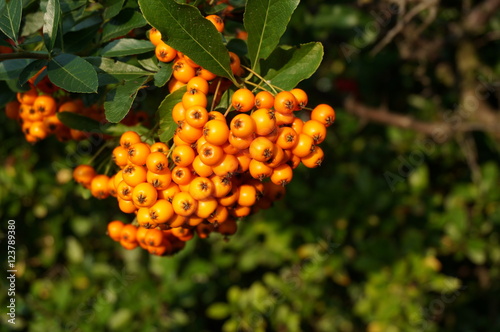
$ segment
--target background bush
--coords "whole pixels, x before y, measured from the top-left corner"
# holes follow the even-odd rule
[[[226,242],[218,233],[205,240],[191,240],[184,251],[171,258],[153,257],[140,250],[126,251],[105,236],[106,223],[115,218],[126,220],[112,200],[97,201],[71,180],[71,167],[90,158],[93,147],[90,143],[60,143],[52,137],[33,146],[25,142],[17,124],[0,113],[0,153],[0,217],[5,231],[8,218],[17,221],[17,330],[42,331],[220,331],[496,331],[500,329],[499,309],[500,221],[498,96],[500,67],[498,33],[500,20],[499,1],[402,1],[396,10],[389,1],[331,2],[310,0],[301,2],[282,41],[287,45],[317,40],[325,45],[325,58],[316,75],[301,84],[315,104],[325,102],[337,108],[337,121],[324,145],[326,159],[319,169],[298,168],[284,200],[277,202],[273,208],[241,221],[238,232]],[[2,304],[8,300],[6,292],[0,292]]]

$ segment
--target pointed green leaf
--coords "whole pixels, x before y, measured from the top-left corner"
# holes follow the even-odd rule
[[[145,84],[148,78],[140,78],[132,80],[126,81],[121,85],[114,89],[109,92],[106,97],[106,101],[104,104],[106,118],[109,122],[116,123],[121,121],[128,113],[137,94],[139,89]]]
[[[230,59],[227,50],[224,45],[220,34],[210,22],[203,17],[197,8],[189,5],[179,4],[172,0],[139,0],[139,4],[144,16],[149,23],[160,31],[164,40],[172,47],[182,52],[187,55],[198,64],[216,75],[226,77],[234,81],[234,78],[230,66]]]
[[[115,61],[114,59],[102,57],[89,57],[84,59],[87,61],[99,69],[99,70],[115,77],[119,80],[125,80],[134,79],[140,76],[150,75],[151,73],[140,68],[136,66],[123,62],[119,61]]]
[[[48,50],[52,50],[54,46],[57,35],[60,20],[60,16],[61,12],[59,0],[48,0],[44,17],[43,33],[45,45]]]
[[[83,115],[71,112],[58,112],[57,115],[58,119],[65,125],[70,128],[83,131],[92,132],[103,132],[107,128],[108,124],[104,124]]]
[[[293,89],[299,82],[310,77],[318,69],[323,57],[323,47],[321,43],[317,42],[305,44],[296,47],[279,47],[271,54],[267,60],[261,61],[261,72],[265,79],[271,81],[271,84],[275,85],[285,90]]]
[[[172,75],[173,70],[173,66],[172,63],[159,63],[160,70],[154,75],[154,82],[155,86],[160,87],[164,86],[170,78]]]
[[[29,36],[36,32],[42,28],[44,24],[44,13],[40,11],[38,12],[30,13],[25,15],[24,19],[24,23],[23,27],[21,31],[21,36],[24,37]]]
[[[118,14],[122,8],[125,0],[105,0],[103,5],[105,6],[103,17],[105,20],[110,19],[117,15],[119,15]]]
[[[8,37],[13,40],[17,43],[18,36],[22,15],[22,1],[17,0],[13,0],[6,2],[2,0],[5,4],[0,17],[0,30]]]
[[[13,59],[11,60],[5,60],[0,62],[0,80],[4,80],[17,79],[24,68],[35,60],[29,59]]]
[[[48,74],[50,81],[61,88],[70,92],[85,93],[92,93],[97,92],[98,83],[97,74],[92,65],[83,59],[75,55],[69,54],[60,54],[51,60],[48,64]]]
[[[166,142],[170,140],[174,135],[177,128],[177,123],[175,123],[172,117],[172,109],[177,103],[182,101],[182,98],[187,88],[183,87],[166,96],[167,97],[163,100],[158,109],[159,119],[159,137],[162,142]]]
[[[23,69],[23,70],[19,75],[19,83],[20,85],[24,85],[28,80],[40,71],[43,67],[47,65],[48,61],[49,60],[41,59],[35,61],[31,63]]]
[[[281,37],[285,31],[291,17],[300,0],[248,0],[247,3],[244,16],[244,25],[248,34],[248,51],[253,70],[257,66],[259,59],[265,59],[271,54],[278,44]]]
[[[101,52],[101,56],[111,57],[115,57],[140,54],[154,50],[154,45],[150,42],[146,40],[140,40],[128,38],[123,38],[111,42],[104,47]]]
[[[106,42],[114,38],[126,35],[130,30],[141,27],[147,24],[147,23],[141,14],[135,10],[131,8],[127,8],[122,11],[108,22],[104,26],[102,36],[102,42]]]

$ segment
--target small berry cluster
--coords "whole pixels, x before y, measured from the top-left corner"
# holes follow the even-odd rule
[[[56,113],[61,112],[66,112],[85,113],[86,116],[101,120],[103,117],[103,112],[97,108],[84,108],[82,100],[76,99],[70,99],[66,98],[58,99],[49,94],[40,93],[33,85],[29,91],[16,94],[18,99],[8,103],[5,108],[6,114],[9,118],[17,120],[20,124],[26,140],[31,143],[35,143],[53,134],[61,141],[67,141],[71,139],[79,140],[87,138],[87,134],[81,131],[69,128],[62,123],[58,118]]]
[[[30,90],[17,93],[17,99],[6,104],[5,109],[7,117],[17,121],[20,124],[26,140],[31,143],[35,143],[46,138],[52,134],[56,136],[59,141],[64,142],[72,139],[77,140],[87,139],[90,134],[86,132],[67,127],[57,118],[57,113],[68,112],[79,114],[93,119],[100,122],[106,122],[103,106],[94,105],[86,107],[81,99],[76,98],[72,98],[65,92],[59,89],[55,86],[49,90],[40,88],[40,84],[35,87],[32,83]],[[129,112],[122,122],[127,125],[133,125],[139,123],[145,124],[148,120],[147,114],[142,111],[133,112]]]

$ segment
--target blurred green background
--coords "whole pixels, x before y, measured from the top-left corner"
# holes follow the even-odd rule
[[[126,251],[104,234],[107,223],[112,219],[130,220],[118,210],[115,200],[98,201],[71,181],[71,166],[88,159],[95,147],[87,143],[62,144],[52,137],[33,146],[25,142],[17,124],[0,113],[0,218],[4,233],[8,219],[16,219],[17,276],[16,291],[17,325],[6,324],[6,279],[2,277],[2,327],[33,331],[380,331],[500,331],[500,259],[499,156],[500,14],[498,1],[402,1],[397,9],[388,1],[309,1],[301,2],[282,41],[294,45],[315,40],[325,43],[325,59],[317,73],[299,86],[310,93],[310,106],[325,102],[337,108],[337,120],[322,146],[327,156],[320,169],[298,168],[284,198],[272,208],[240,221],[238,232],[226,242],[219,234],[189,242],[185,250],[173,257],[152,257],[142,250]],[[2,232],[2,252],[7,252]]]

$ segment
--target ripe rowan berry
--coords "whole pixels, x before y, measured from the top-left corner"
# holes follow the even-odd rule
[[[314,120],[321,122],[323,124],[327,127],[331,126],[335,121],[335,113],[334,109],[330,106],[325,104],[320,104],[315,107],[311,113],[311,119]]]
[[[274,184],[284,186],[289,183],[292,179],[293,175],[293,171],[291,167],[290,166],[286,164],[282,164],[273,169],[273,172],[271,176],[271,180]]]
[[[44,116],[48,116],[56,113],[56,103],[55,99],[51,96],[47,95],[40,95],[34,100],[33,107],[34,110],[41,113]]]
[[[201,77],[207,81],[210,81],[216,78],[218,76],[216,75],[204,68],[200,67],[199,66],[196,70],[196,76],[197,76]]]
[[[262,136],[266,135],[272,132],[276,126],[276,122],[275,118],[274,111],[265,108],[261,108],[253,112],[251,116],[254,121],[256,125],[256,133]]]
[[[120,167],[126,166],[128,163],[128,150],[123,147],[120,145],[116,147],[115,147],[112,153],[112,159],[115,164]]]
[[[290,91],[295,97],[297,101],[297,106],[296,110],[300,110],[307,106],[308,101],[308,97],[306,92],[304,90],[297,88],[295,88]]]
[[[128,242],[136,242],[136,239],[137,227],[131,224],[125,224],[121,230],[121,235],[120,233],[121,240]]]
[[[121,232],[125,224],[121,221],[116,220],[108,223],[107,228],[107,235],[112,239],[115,241],[120,241],[121,237]]]
[[[162,231],[158,229],[154,228],[152,229],[148,229],[144,237],[144,240],[147,245],[156,247],[161,245],[160,244],[162,243],[163,239],[164,236]]]
[[[220,146],[226,142],[228,138],[229,131],[229,127],[225,121],[215,120],[209,120],[203,128],[203,136],[205,137],[206,141],[212,144]]]
[[[216,165],[212,166],[213,173],[219,176],[232,176],[238,169],[239,165],[238,161],[234,155],[229,154],[225,154],[223,159],[218,163]]]
[[[229,218],[223,223],[218,225],[218,227],[216,229],[217,232],[225,236],[227,236],[235,234],[237,230],[237,225],[234,219]]]
[[[123,133],[121,137],[120,138],[120,145],[127,150],[134,144],[142,142],[140,137],[136,132],[132,131],[128,131],[124,133]]]
[[[204,94],[208,94],[209,89],[209,85],[207,81],[202,77],[196,76],[194,77],[188,81],[187,86],[187,91],[195,90]]]
[[[92,180],[96,175],[95,169],[92,166],[88,165],[79,165],[74,169],[73,173],[73,177],[76,182],[81,184],[87,188],[90,184]]]
[[[187,192],[178,192],[173,198],[172,205],[175,213],[182,216],[188,217],[192,215],[196,211],[197,207],[197,201]]]
[[[305,122],[302,131],[302,133],[307,135],[313,138],[315,145],[319,144],[324,141],[327,132],[326,127],[324,124],[316,120],[310,120]]]
[[[189,168],[181,166],[177,166],[172,169],[172,181],[179,185],[184,185],[188,184],[191,180],[193,176],[191,171]]]
[[[220,224],[226,221],[229,215],[228,211],[226,207],[222,205],[218,205],[217,207],[208,218],[206,218],[208,222],[215,224]]]
[[[249,111],[254,107],[255,103],[255,98],[252,92],[249,90],[245,88],[241,88],[241,89],[236,90],[233,95],[231,101],[233,107],[239,112],[245,112]]]
[[[182,98],[182,102],[183,106],[186,110],[191,107],[194,106],[200,106],[204,108],[206,108],[208,103],[206,95],[200,91],[192,89],[185,92]]]
[[[305,157],[312,152],[313,152],[315,147],[313,138],[305,134],[302,133],[298,135],[297,139],[297,143],[292,149],[292,153],[298,157],[301,158]]]
[[[157,191],[153,185],[149,183],[145,182],[139,184],[133,188],[132,195],[132,200],[134,204],[137,208],[146,207],[151,207],[157,200]]]
[[[147,176],[147,170],[146,168],[142,166],[138,166],[133,164],[130,164],[125,167],[124,168],[122,173],[123,179],[124,182],[133,187],[134,187],[141,183],[146,182]]]
[[[153,144],[152,144],[150,148],[151,152],[152,153],[156,152],[160,152],[164,154],[165,156],[168,154],[169,150],[169,148],[165,143],[161,142],[157,142]]]
[[[170,173],[170,171],[168,167],[168,160],[166,156],[163,152],[157,151],[156,152],[152,152],[147,156],[146,161],[146,166],[149,171],[157,174],[161,174]]]
[[[159,191],[158,192],[158,199],[164,199],[170,202],[172,202],[172,200],[175,194],[181,191],[180,190],[179,186],[174,182],[171,182],[167,187],[166,189]]]
[[[322,149],[318,146],[316,146],[313,152],[308,155],[307,156],[300,159],[300,160],[306,167],[311,168],[315,168],[320,166],[324,158],[324,153]]]
[[[266,164],[266,163],[253,159],[250,161],[249,168],[249,172],[252,177],[261,181],[266,178],[272,175],[273,169]]]
[[[224,29],[224,22],[222,18],[216,15],[209,15],[205,17],[208,20],[214,25],[218,32],[222,33]]]
[[[274,110],[277,112],[284,114],[289,114],[296,110],[298,105],[297,101],[295,97],[291,92],[287,91],[281,91],[275,96],[274,105]]]
[[[187,144],[177,144],[176,142],[176,145],[190,145],[196,142],[204,133],[203,128],[200,128],[194,127],[185,122],[183,122],[178,128],[176,132],[176,134],[180,139],[186,143]]]
[[[136,143],[130,146],[128,150],[128,160],[132,163],[139,166],[145,165],[148,157],[150,153],[150,148],[148,144],[140,142],[141,143]]]
[[[213,171],[211,166],[207,165],[201,160],[200,155],[199,155],[195,157],[191,166],[192,166],[195,173],[199,176],[204,177],[208,177],[212,175]]]
[[[147,174],[147,178],[146,181],[151,184],[152,184],[155,189],[160,191],[165,189],[170,185],[171,181],[171,174],[169,169],[167,168],[168,172],[164,172],[163,174],[159,174],[152,172],[148,170]]]
[[[211,214],[215,211],[219,203],[218,203],[217,199],[211,196],[207,198],[202,200],[198,200],[197,207],[196,212],[195,210],[195,215],[203,220],[209,218]]]
[[[153,28],[149,30],[149,39],[153,45],[157,46],[161,41],[162,43],[162,36],[160,31],[155,28]]]
[[[189,192],[194,199],[198,200],[202,200],[206,199],[212,195],[214,188],[214,186],[211,180],[207,178],[203,177],[196,177],[190,181]]]
[[[234,136],[242,138],[249,136],[255,132],[256,126],[254,119],[250,115],[246,114],[238,114],[230,121],[230,129]]]
[[[251,158],[255,159],[255,160],[263,162],[268,160],[273,157],[274,145],[270,140],[265,137],[258,137],[253,140],[249,147],[249,151]]]
[[[109,195],[109,191],[108,187],[109,177],[105,175],[97,175],[92,179],[91,184],[91,192],[93,196],[99,199],[103,199],[108,197]]]
[[[201,106],[192,106],[185,110],[185,122],[194,127],[200,128],[204,126],[208,120],[208,114],[207,109]]]
[[[19,118],[19,110],[20,104],[17,100],[13,100],[5,105],[5,111],[8,118],[13,119],[15,120]]]
[[[274,97],[270,92],[266,91],[259,91],[255,96],[255,100],[254,102],[257,109],[263,108],[267,109],[271,109],[274,105]]]
[[[185,60],[181,59],[179,59],[174,62],[172,69],[173,67],[173,77],[179,81],[185,84],[192,78],[195,77],[196,73],[195,69],[187,64]]]
[[[166,63],[170,62],[175,59],[177,55],[177,51],[173,48],[162,41],[161,41],[156,45],[155,50],[155,54],[158,60]],[[181,82],[185,83],[184,81]],[[178,79],[177,76],[176,79]],[[194,70],[193,73],[194,75]]]

